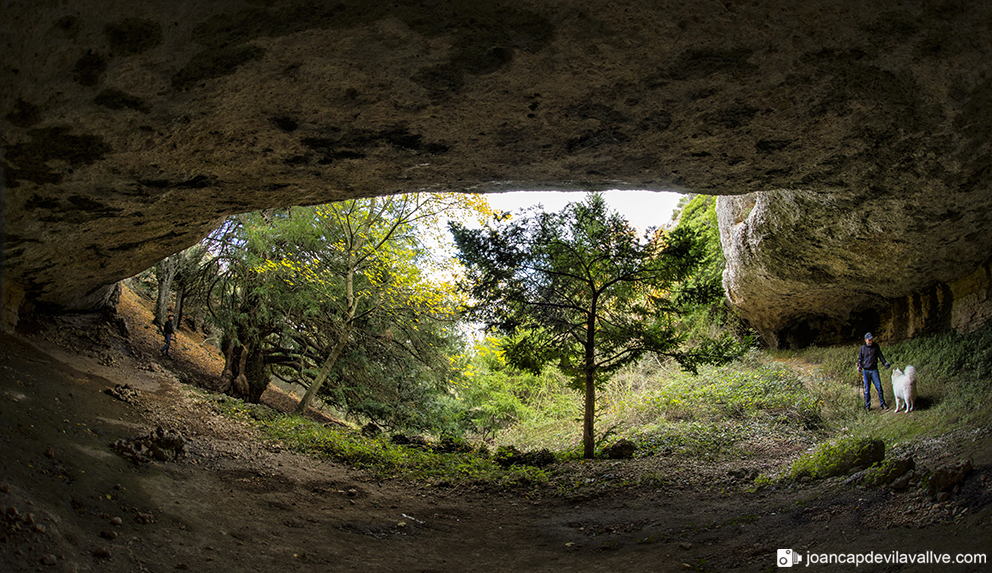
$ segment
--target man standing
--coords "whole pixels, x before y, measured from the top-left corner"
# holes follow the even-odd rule
[[[174,332],[173,315],[172,313],[167,314],[167,319],[163,327],[163,331],[165,343],[163,347],[161,348],[160,353],[170,358],[169,352],[171,344],[171,340]]]
[[[873,342],[873,333],[867,332],[864,338],[865,344],[860,347],[857,360],[857,366],[863,380],[864,388],[865,409],[870,411],[870,388],[873,383],[879,398],[880,408],[884,410],[888,408],[885,402],[878,369],[879,361],[887,368],[891,368],[891,364],[886,361],[878,345]]]

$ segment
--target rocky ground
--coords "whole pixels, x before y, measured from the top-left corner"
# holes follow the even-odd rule
[[[772,450],[765,459],[715,463],[663,457],[562,464],[554,468],[553,487],[507,491],[468,485],[448,487],[399,481],[379,481],[341,464],[294,454],[258,435],[251,427],[219,414],[202,389],[213,385],[222,363],[208,342],[183,332],[172,360],[157,355],[158,338],[131,294],[125,293],[116,323],[94,315],[61,317],[3,337],[0,364],[0,554],[2,571],[404,571],[767,571],[776,568],[777,549],[792,549],[807,561],[810,553],[950,554],[992,553],[992,431],[961,432],[919,444],[913,452],[919,476],[969,460],[973,468],[944,490],[927,493],[915,480],[903,488],[862,488],[843,477],[757,490],[750,481],[756,473],[773,471],[798,455],[794,447]],[[989,564],[887,564],[858,566],[865,571],[990,571]],[[292,397],[274,390],[264,400],[280,410],[292,407]],[[647,475],[656,476],[651,486],[628,485]]]

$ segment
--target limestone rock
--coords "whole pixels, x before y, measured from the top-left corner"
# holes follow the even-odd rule
[[[33,308],[94,308],[111,300],[112,284],[197,241],[230,213],[401,191],[461,191],[647,189],[748,196],[734,201],[724,234],[732,252],[727,287],[745,315],[772,341],[831,334],[844,337],[875,321],[893,333],[988,320],[988,220],[992,119],[992,46],[987,40],[992,4],[979,0],[937,4],[850,0],[729,2],[637,1],[590,3],[583,0],[425,3],[303,0],[144,3],[80,0],[70,3],[10,3],[4,10],[0,110],[5,185],[3,305],[6,329]]]
[[[134,404],[138,403],[140,396],[140,392],[128,384],[116,384],[113,388],[109,388],[103,391],[107,394],[127,403]]]
[[[926,478],[922,487],[928,495],[933,496],[963,481],[973,471],[973,466],[969,460],[956,463],[946,464],[940,467]]]
[[[992,194],[987,186],[965,189],[949,181],[914,190],[911,185],[892,185],[886,193],[865,189],[863,195],[852,191],[824,192],[779,190],[717,199],[721,238],[727,262],[723,283],[730,299],[772,347],[795,347],[815,343],[857,343],[867,330],[886,340],[897,340],[932,331],[965,329],[987,322],[992,307],[989,303],[990,279],[989,254],[992,250]]]
[[[867,470],[864,476],[863,483],[868,486],[882,486],[892,484],[893,489],[899,490],[904,489],[908,483],[909,475],[915,468],[915,461],[911,456],[905,455],[898,457],[884,460],[874,465]],[[906,484],[896,484],[895,482],[901,477],[906,477]]]
[[[556,459],[553,453],[545,447],[535,451],[522,452],[514,446],[509,446],[500,446],[497,450],[493,457],[494,462],[505,468],[516,465],[525,465],[537,467],[544,467],[549,465],[555,463]]]
[[[615,459],[628,459],[632,458],[637,448],[635,444],[629,440],[625,439],[621,439],[616,442],[604,450],[604,452],[608,458]]]
[[[112,449],[120,455],[136,463],[147,463],[155,460],[160,461],[173,461],[185,456],[187,441],[179,432],[159,427],[148,435],[131,438],[121,438],[111,444]]]

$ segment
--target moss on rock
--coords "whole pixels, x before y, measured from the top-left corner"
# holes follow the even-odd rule
[[[882,440],[866,438],[843,437],[836,440],[823,443],[813,451],[802,456],[794,462],[789,472],[789,476],[793,478],[809,477],[815,479],[819,479],[849,474],[854,468],[866,468],[883,461],[885,452],[885,446]]]
[[[888,459],[874,465],[866,470],[862,483],[866,486],[882,486],[887,485],[915,468],[915,462],[912,457],[907,456],[893,459]]]

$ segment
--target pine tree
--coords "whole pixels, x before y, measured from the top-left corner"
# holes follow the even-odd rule
[[[475,314],[491,330],[512,336],[504,351],[511,365],[537,374],[546,363],[555,362],[585,394],[583,426],[583,450],[586,458],[595,456],[594,418],[596,389],[611,373],[650,352],[671,356],[692,372],[701,363],[728,361],[742,349],[733,339],[708,340],[693,349],[681,349],[683,339],[677,327],[678,307],[669,295],[673,286],[692,277],[702,255],[689,229],[668,233],[655,230],[640,236],[620,214],[610,211],[601,195],[589,194],[585,201],[568,204],[560,213],[530,212],[518,218],[498,217],[484,229],[470,229],[455,222],[450,225],[463,265],[468,269],[467,280]]]

